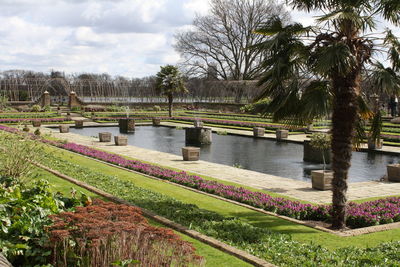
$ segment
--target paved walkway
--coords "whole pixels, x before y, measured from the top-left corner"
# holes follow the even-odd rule
[[[300,181],[237,168],[225,165],[203,161],[188,162],[182,160],[182,157],[172,154],[160,152],[133,146],[116,146],[111,143],[102,143],[98,142],[97,138],[84,136],[71,133],[61,134],[57,131],[46,128],[42,131],[51,132],[53,136],[62,139],[66,139],[72,142],[92,147],[99,148],[111,152],[141,160],[192,172],[199,174],[217,178],[222,180],[234,182],[241,184],[282,194],[288,196],[316,203],[329,203],[331,200],[331,192],[314,190],[309,182]],[[348,194],[350,200],[399,194],[400,190],[400,183],[374,182],[363,182],[359,183],[350,183]],[[234,130],[222,129],[229,132],[238,130]],[[289,138],[298,138],[298,136],[292,136]],[[252,133],[242,133],[248,135]]]

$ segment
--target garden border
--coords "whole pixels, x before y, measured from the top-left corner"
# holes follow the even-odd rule
[[[146,209],[137,206],[132,204],[127,201],[114,196],[106,192],[95,187],[75,179],[41,164],[39,163],[33,162],[31,163],[61,178],[77,185],[97,194],[110,200],[117,203],[128,205],[139,208],[145,216],[150,218],[164,225],[184,234],[204,243],[238,258],[242,260],[255,266],[264,267],[274,267],[274,265],[266,261],[234,247],[226,244],[213,238],[200,233],[183,226],[168,219],[158,215]]]
[[[112,167],[118,168],[123,170],[144,176],[151,179],[163,182],[201,194],[236,205],[256,211],[264,214],[269,215],[289,221],[309,227],[318,230],[326,232],[342,237],[346,237],[357,236],[377,232],[395,229],[400,228],[400,222],[396,222],[392,223],[366,227],[348,230],[339,231],[335,231],[328,228],[317,225],[310,222],[298,220],[293,218],[281,215],[258,208],[252,206],[219,196],[189,187],[153,176],[132,170],[115,164],[104,161],[91,157],[69,150],[63,148],[59,148],[74,154],[96,161]]]

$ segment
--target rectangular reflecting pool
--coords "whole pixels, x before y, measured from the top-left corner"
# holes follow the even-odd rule
[[[232,166],[241,166],[242,168],[273,175],[295,179],[309,181],[311,170],[320,169],[324,167],[320,164],[316,164],[303,161],[303,145],[294,143],[278,142],[271,140],[241,136],[227,135],[220,135],[213,133],[212,138],[213,144],[201,146],[201,151],[200,156],[201,160]],[[128,137],[128,144],[139,147],[179,155],[181,155],[181,148],[185,146],[185,130],[179,130],[174,128],[166,127],[138,126],[135,133],[126,134]],[[400,157],[377,153],[353,152],[353,156],[349,176],[350,182],[374,181],[379,180],[382,176],[386,174],[386,165],[400,162]],[[98,137],[98,132],[111,132],[113,136],[121,134],[118,127],[92,127],[79,129],[70,128],[70,132],[80,134],[86,136],[93,136]]]

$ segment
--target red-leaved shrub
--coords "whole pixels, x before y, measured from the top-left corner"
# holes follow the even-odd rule
[[[136,260],[140,262],[135,266],[201,266],[205,264],[202,257],[195,255],[195,248],[188,242],[183,241],[172,230],[151,226],[141,214],[141,210],[134,207],[95,199],[92,206],[78,207],[75,212],[65,212],[50,216],[55,223],[48,228],[52,249],[52,265],[61,267],[68,266],[113,266],[113,262],[124,260]]]

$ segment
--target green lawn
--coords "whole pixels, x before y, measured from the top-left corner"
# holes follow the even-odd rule
[[[351,246],[363,247],[374,246],[385,241],[400,240],[400,229],[391,230],[353,237],[341,237],[300,225],[272,216],[267,215],[217,199],[187,190],[168,183],[157,181],[146,177],[142,175],[119,169],[107,165],[72,153],[67,151],[52,148],[53,152],[65,159],[89,169],[106,174],[115,176],[120,179],[130,181],[137,186],[144,188],[170,196],[187,203],[195,204],[201,208],[217,212],[225,216],[233,216],[241,219],[253,225],[270,229],[277,232],[289,234],[296,240],[303,242],[312,242],[326,247],[332,249],[340,247]]]
[[[178,232],[174,231],[176,233],[184,240],[192,243],[196,248],[197,254],[203,256],[206,260],[206,266],[224,266],[228,261],[230,266],[236,267],[249,266],[253,266],[237,258],[212,247],[197,240]],[[56,192],[60,192],[65,195],[70,196],[71,188],[75,188],[75,190],[82,192],[93,198],[103,198],[96,194],[60,178],[42,169],[36,168],[35,169],[34,175],[45,179],[49,181],[52,186],[52,190]],[[151,224],[155,226],[166,227],[161,224],[150,219],[148,219]]]

